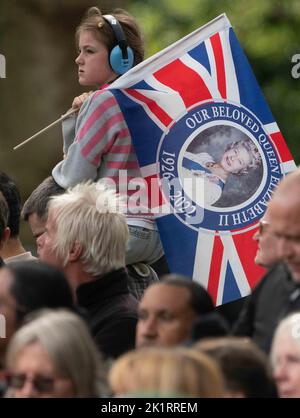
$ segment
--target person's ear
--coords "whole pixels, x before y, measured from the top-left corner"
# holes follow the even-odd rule
[[[2,249],[5,244],[6,244],[10,237],[11,233],[9,226],[8,228],[7,226],[4,230],[2,237],[0,237],[0,250]]]
[[[82,254],[83,248],[82,244],[78,241],[76,240],[73,244],[69,252],[69,260],[70,262],[74,262],[78,260]]]
[[[5,244],[9,239],[11,235],[11,231],[9,227],[6,227],[4,231],[2,241],[3,239],[3,244]]]

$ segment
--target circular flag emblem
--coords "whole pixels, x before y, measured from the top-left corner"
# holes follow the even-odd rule
[[[230,231],[242,229],[256,222],[264,214],[267,203],[282,176],[280,161],[272,142],[257,117],[243,106],[221,101],[202,103],[191,109],[182,117],[165,133],[161,139],[157,157],[159,165],[160,177],[165,198],[171,205],[176,216],[183,222],[194,229],[203,228],[211,230]]]

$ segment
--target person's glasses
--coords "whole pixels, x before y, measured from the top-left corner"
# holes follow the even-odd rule
[[[25,382],[29,380],[32,384],[35,390],[40,393],[53,392],[54,388],[55,379],[52,377],[48,377],[40,375],[37,375],[32,378],[23,373],[17,374],[11,373],[7,373],[6,378],[8,386],[14,389],[23,389]]]
[[[270,224],[269,223],[269,222],[262,220],[260,220],[258,226],[258,231],[261,236],[266,230],[266,228],[268,228]]]

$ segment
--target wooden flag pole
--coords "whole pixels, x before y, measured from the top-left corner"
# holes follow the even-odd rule
[[[65,119],[69,116],[73,114],[79,110],[78,108],[71,108],[63,115],[58,119],[52,123],[36,133],[32,136],[22,142],[14,147],[13,150],[16,150],[20,148],[30,141],[51,128]]]

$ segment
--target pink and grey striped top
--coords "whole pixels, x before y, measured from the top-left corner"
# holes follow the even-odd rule
[[[87,98],[81,107],[78,117],[70,117],[63,122],[64,150],[66,157],[54,167],[52,174],[56,182],[63,188],[67,188],[88,180],[96,181],[105,178],[114,180],[117,190],[121,195],[126,192],[129,197],[139,189],[128,190],[128,184],[133,179],[142,177],[126,121],[115,98],[109,90],[99,90]],[[138,223],[132,222],[127,223],[141,225],[141,218],[145,218],[145,228],[156,229],[155,223],[151,214],[145,212],[131,215],[129,211],[128,216],[139,219]]]

